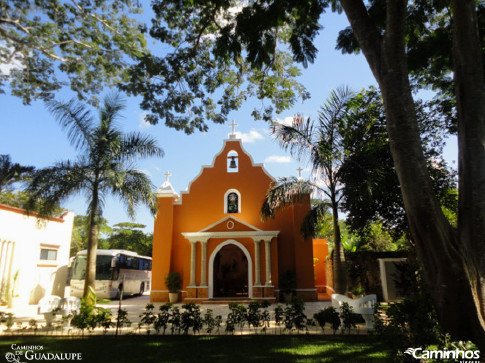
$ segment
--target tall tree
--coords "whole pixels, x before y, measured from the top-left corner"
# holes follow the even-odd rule
[[[22,181],[25,181],[35,168],[31,166],[23,166],[17,163],[12,163],[10,155],[0,155],[0,193],[10,191],[12,184]]]
[[[382,222],[388,231],[393,231],[396,237],[409,232],[398,178],[394,167],[386,129],[386,118],[380,93],[373,87],[360,92],[349,101],[348,121],[340,131],[343,137],[343,146],[345,150],[345,156],[343,164],[340,170],[340,177],[345,187],[343,188],[344,200],[343,207],[347,213],[347,221],[352,229],[357,232],[363,232],[374,222]],[[428,102],[416,101],[416,110],[422,143],[428,169],[432,177],[433,188],[443,208],[457,212],[457,195],[453,192],[456,188],[456,171],[450,170],[442,156],[445,137],[448,131],[446,125],[443,121],[443,115],[430,107]]]
[[[90,222],[89,216],[79,215],[74,216],[73,228],[71,238],[71,243],[70,256],[72,257],[76,255],[76,253],[88,247],[89,226]],[[108,225],[108,221],[104,218],[100,218],[99,221],[98,228],[99,234],[104,235],[108,235],[112,232],[112,228]],[[105,238],[98,237],[98,247],[107,249],[109,246]]]
[[[61,87],[68,86],[81,99],[86,99],[101,92],[105,85],[112,86],[118,84],[124,79],[129,61],[142,55],[145,51],[145,40],[142,26],[129,15],[141,11],[140,7],[131,0],[112,0],[92,1],[76,0],[14,1],[0,0],[0,93],[4,93],[8,86],[12,95],[20,97],[26,105],[37,99],[50,100]]]
[[[406,51],[406,21],[410,10],[406,0],[385,1],[385,26],[379,27],[369,13],[363,1],[340,0],[351,26],[355,37],[379,85],[384,102],[390,146],[403,197],[409,226],[419,257],[423,261],[424,275],[436,304],[441,326],[460,338],[472,338],[485,349],[485,247],[481,241],[485,239],[485,148],[482,141],[485,137],[485,98],[481,43],[478,28],[476,1],[470,0],[450,1],[453,17],[453,51],[455,90],[458,114],[459,166],[459,201],[458,232],[452,227],[443,214],[439,201],[435,196],[426,160],[422,148],[416,111],[411,89]]]
[[[89,231],[88,239],[87,270],[84,289],[85,296],[90,287],[94,289],[96,265],[96,256],[98,236],[104,202],[108,194],[113,194],[126,204],[128,214],[134,218],[136,206],[141,203],[148,205],[155,212],[155,198],[152,192],[152,185],[147,175],[135,168],[135,161],[141,158],[162,156],[163,152],[152,137],[136,133],[125,134],[117,128],[116,123],[125,104],[118,94],[104,97],[102,106],[99,110],[99,120],[97,124],[87,107],[72,100],[68,102],[53,101],[49,103],[49,109],[63,129],[67,132],[71,144],[79,150],[80,154],[76,161],[57,162],[54,166],[36,171],[28,189],[32,196],[30,202],[32,206],[39,198],[42,202],[41,214],[47,214],[54,205],[74,194],[84,193],[88,201]]]
[[[148,256],[152,256],[153,235],[144,233],[141,229],[146,227],[145,225],[136,223],[126,222],[114,224],[112,233],[108,236],[107,241],[110,249],[122,249],[136,252],[141,255]]]
[[[283,28],[295,61],[305,63],[314,61],[317,51],[312,41],[320,29],[318,20],[325,7],[331,4],[334,10],[343,10],[348,18],[354,36],[376,79],[383,97],[388,135],[394,164],[400,185],[409,226],[418,255],[424,266],[423,274],[435,303],[442,328],[461,339],[472,339],[485,351],[485,233],[485,148],[483,144],[485,137],[485,98],[483,52],[484,47],[483,18],[483,3],[472,0],[442,0],[434,1],[380,0],[367,1],[359,0],[317,0],[309,1],[287,0],[258,0],[245,3],[242,10],[227,23],[219,24],[220,30],[212,36],[216,38],[214,51],[215,59],[231,59],[234,63],[243,58],[253,69],[262,69],[275,60],[275,51],[284,39],[278,36]],[[450,8],[452,31],[452,46],[442,51],[438,50],[431,55],[423,53],[423,65],[435,64],[441,60],[440,53],[450,54],[453,73],[454,99],[456,103],[459,147],[459,209],[456,229],[448,222],[435,195],[422,146],[411,85],[407,42],[415,34],[426,34],[432,37],[441,29],[433,20]],[[216,24],[213,15],[226,10],[235,3],[230,0],[216,0],[192,3],[192,14],[204,27]],[[179,2],[166,0],[162,3],[172,7]],[[176,24],[170,31],[178,31]],[[422,74],[429,74],[424,66]]]
[[[302,193],[308,192],[308,187],[317,192],[322,192],[329,200],[333,216],[334,248],[333,253],[334,285],[335,291],[339,294],[346,294],[347,288],[345,258],[341,241],[341,236],[339,222],[339,211],[342,194],[339,173],[344,157],[344,152],[340,130],[346,121],[347,106],[352,94],[347,88],[341,88],[331,92],[328,99],[320,109],[316,120],[309,118],[305,119],[301,116],[296,116],[291,126],[278,123],[273,124],[272,132],[278,142],[285,150],[289,149],[291,153],[301,159],[308,159],[312,167],[313,182],[304,189],[300,180],[288,179],[282,180],[271,187],[267,194],[262,211],[264,217],[274,214],[273,209],[277,210],[292,202],[292,198],[302,199]],[[314,226],[323,215],[320,202],[311,212],[311,218],[304,220]]]
[[[255,97],[261,101],[251,114],[257,119],[271,120],[274,112],[279,113],[295,104],[300,99],[305,100],[309,95],[305,88],[296,80],[301,71],[293,64],[291,55],[283,48],[274,43],[278,40],[301,42],[307,41],[298,38],[285,27],[280,27],[267,32],[261,36],[264,47],[272,47],[274,52],[272,59],[265,57],[266,52],[261,52],[257,49],[248,49],[248,53],[253,56],[261,67],[255,68],[240,54],[234,56],[218,55],[214,52],[219,48],[238,48],[238,43],[222,44],[236,23],[236,19],[249,10],[244,2],[237,0],[199,2],[155,0],[151,4],[155,15],[149,33],[152,38],[160,42],[160,53],[143,56],[138,63],[130,67],[130,79],[121,86],[124,91],[142,98],[141,108],[147,111],[146,121],[154,124],[161,120],[168,126],[191,134],[194,130],[208,131],[207,120],[224,124],[230,111],[237,109],[250,97]],[[315,6],[309,2],[301,2],[307,4],[295,15],[300,16],[302,24],[306,19],[319,16],[319,6]],[[259,19],[245,26],[257,32],[264,19]],[[274,14],[266,14],[266,20],[272,19]],[[270,99],[271,103],[267,104],[264,99]],[[273,11],[278,14],[279,9]]]

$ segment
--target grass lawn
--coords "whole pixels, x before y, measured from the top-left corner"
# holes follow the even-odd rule
[[[4,359],[6,352],[12,352],[12,343],[18,346],[27,345],[43,346],[43,350],[36,350],[35,353],[82,353],[82,362],[114,362],[118,363],[127,362],[237,362],[257,361],[290,362],[392,362],[389,349],[374,336],[290,336],[286,335],[268,336],[122,336],[117,338],[100,336],[82,338],[40,337],[3,337],[0,341],[0,359]],[[29,361],[22,355],[20,361],[25,362]]]

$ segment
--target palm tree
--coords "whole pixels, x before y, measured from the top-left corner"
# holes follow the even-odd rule
[[[321,106],[316,121],[302,116],[295,116],[291,126],[273,122],[272,132],[276,139],[282,147],[300,160],[306,159],[312,164],[312,181],[305,181],[294,178],[286,178],[280,179],[271,186],[266,195],[261,214],[263,219],[273,217],[277,210],[281,209],[292,203],[300,201],[312,192],[325,195],[330,201],[322,201],[314,204],[309,214],[303,221],[302,231],[305,236],[314,236],[319,221],[324,215],[326,210],[330,207],[333,215],[334,246],[333,255],[334,283],[335,292],[341,294],[346,293],[347,283],[345,261],[339,224],[339,206],[342,197],[339,176],[339,170],[342,164],[344,153],[341,135],[339,131],[344,124],[347,111],[347,104],[353,93],[347,88],[340,88],[331,92],[325,104]]]
[[[29,175],[33,172],[35,168],[31,166],[23,166],[17,163],[12,163],[10,155],[0,155],[0,193],[8,191],[10,186],[15,183],[20,181],[24,181],[28,179]]]
[[[99,111],[99,122],[95,122],[91,113],[85,105],[77,103],[73,100],[66,102],[50,101],[47,107],[65,131],[71,143],[80,153],[76,161],[60,161],[52,166],[35,172],[31,183],[28,189],[32,196],[29,201],[29,206],[34,206],[36,200],[42,200],[42,205],[40,211],[41,215],[48,215],[52,207],[74,194],[83,193],[88,201],[89,232],[88,236],[87,273],[85,278],[84,297],[88,292],[90,287],[94,288],[95,281],[98,229],[102,216],[102,212],[107,195],[112,194],[120,198],[124,203],[131,218],[135,216],[135,207],[140,204],[145,204],[155,211],[155,198],[152,192],[153,186],[145,173],[136,169],[134,163],[137,159],[155,156],[160,158],[164,154],[154,138],[136,132],[125,134],[117,127],[116,122],[124,108],[124,102],[118,94],[106,96]]]

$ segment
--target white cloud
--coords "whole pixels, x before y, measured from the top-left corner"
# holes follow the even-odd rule
[[[145,118],[147,114],[147,112],[143,111],[145,112],[140,113],[138,116],[139,123],[138,127],[141,128],[148,128],[152,126],[151,124],[145,121]]]
[[[11,71],[24,69],[25,67],[22,62],[23,57],[21,53],[14,54],[12,57],[12,53],[14,49],[11,47],[7,47],[2,49],[10,53],[4,57],[2,57],[2,60],[8,58],[8,63],[4,63],[0,64],[0,74],[2,74],[6,76],[10,76]],[[4,45],[4,41],[3,44],[0,45]]]
[[[258,140],[264,140],[264,136],[261,133],[254,129],[253,129],[246,133],[242,133],[238,131],[235,132],[236,136],[237,139],[241,139],[243,141],[241,142],[249,143],[253,143],[257,141]]]
[[[277,119],[273,121],[276,122],[276,123],[288,126],[292,126],[293,122],[294,116],[288,116],[283,119]]]
[[[263,161],[266,163],[290,163],[292,160],[293,159],[289,156],[285,156],[273,155],[268,157]]]

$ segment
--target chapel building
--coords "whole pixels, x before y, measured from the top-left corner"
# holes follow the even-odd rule
[[[229,299],[277,301],[280,290],[279,278],[287,271],[294,271],[296,278],[296,294],[305,301],[317,301],[316,277],[320,285],[325,284],[324,272],[319,271],[319,278],[314,268],[314,246],[311,239],[304,239],[300,232],[301,222],[310,209],[310,197],[277,213],[275,218],[262,222],[260,216],[261,207],[267,191],[274,180],[265,170],[262,164],[255,164],[249,154],[243,149],[241,141],[232,133],[224,143],[222,150],[215,157],[211,166],[203,166],[200,173],[179,197],[175,192],[168,179],[156,193],[158,200],[158,211],[154,226],[151,302],[168,302],[168,291],[164,280],[170,271],[180,272],[183,281],[181,293],[182,301],[204,303]],[[325,249],[318,247],[321,251],[320,259],[325,259],[327,250],[325,245]]]

